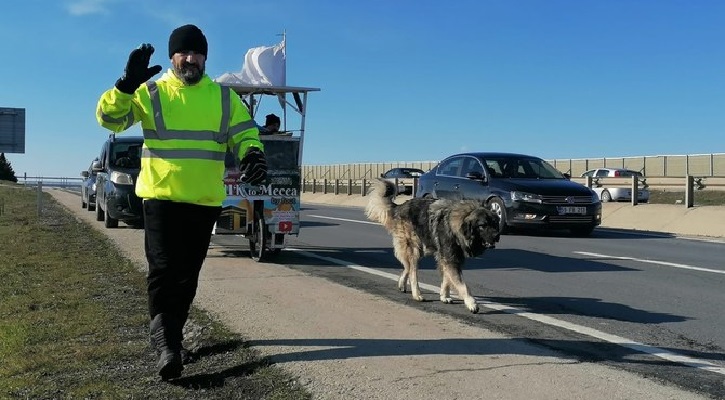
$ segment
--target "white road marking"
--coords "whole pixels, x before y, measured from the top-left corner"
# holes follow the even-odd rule
[[[660,348],[651,346],[619,336],[610,334],[587,327],[574,324],[545,315],[528,312],[521,309],[499,303],[477,299],[477,302],[484,307],[494,310],[520,316],[544,324],[561,328],[639,352],[649,354],[670,362],[674,362],[702,370],[716,373],[725,376],[725,367],[708,361],[676,353]],[[372,268],[350,263],[339,259],[319,255],[305,250],[289,248],[290,251],[295,251],[305,256],[329,262],[362,272],[386,278],[397,282],[398,275],[376,270]],[[438,294],[441,289],[434,285],[419,283],[422,289]]]
[[[652,264],[682,269],[721,274],[725,274],[725,270],[718,270],[693,266],[682,264],[656,260],[635,258],[636,257],[616,256],[607,255],[591,252],[575,251],[573,253],[596,258],[624,260],[636,261],[637,262]]]
[[[725,244],[725,238],[713,237],[705,237],[689,236],[677,234],[660,233],[643,231],[631,231],[620,228],[605,227],[603,226],[599,228],[603,232],[608,232],[626,235],[650,237],[666,239],[677,239],[695,241],[716,244]]]

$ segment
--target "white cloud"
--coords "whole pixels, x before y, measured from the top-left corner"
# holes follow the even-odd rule
[[[116,0],[75,0],[70,2],[66,3],[66,8],[71,15],[78,16],[97,14],[108,14],[110,11],[108,6]]]

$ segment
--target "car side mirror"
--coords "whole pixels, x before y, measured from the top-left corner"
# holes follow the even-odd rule
[[[91,166],[92,171],[97,172],[102,171],[102,166],[100,162],[101,161],[95,161],[93,162],[92,167]]]
[[[380,175],[381,179],[382,178],[386,177],[384,175],[386,174],[382,173]]]
[[[566,179],[570,180],[571,179],[571,175],[568,173],[564,173],[563,175]]]
[[[82,171],[81,171],[80,175],[84,178],[88,178],[89,176],[89,172],[86,170]]]

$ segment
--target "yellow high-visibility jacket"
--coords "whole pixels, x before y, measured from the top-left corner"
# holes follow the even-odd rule
[[[140,86],[133,95],[123,93],[114,87],[102,94],[97,106],[97,119],[100,125],[116,133],[124,131],[140,121],[144,138],[141,163],[141,171],[135,187],[135,194],[141,198],[167,200],[219,207],[226,196],[223,183],[225,154],[229,148],[240,160],[250,147],[264,148],[259,139],[259,131],[247,108],[235,92],[214,82],[206,75],[196,85],[186,86],[170,69],[156,82],[150,81]]]

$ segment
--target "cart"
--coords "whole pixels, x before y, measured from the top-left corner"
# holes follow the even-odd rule
[[[248,240],[251,258],[256,261],[262,261],[270,255],[278,254],[285,247],[289,235],[298,235],[300,230],[301,163],[304,140],[308,93],[321,90],[317,88],[296,87],[252,86],[225,84],[238,93],[254,117],[265,97],[279,102],[282,113],[281,134],[259,135],[264,146],[268,169],[268,178],[264,184],[256,186],[239,183],[240,174],[235,156],[228,152],[224,181],[226,196],[222,206],[222,212],[214,227],[213,235],[235,235]],[[288,130],[287,109],[293,110],[299,118],[299,129]],[[290,94],[293,102],[289,101]]]

